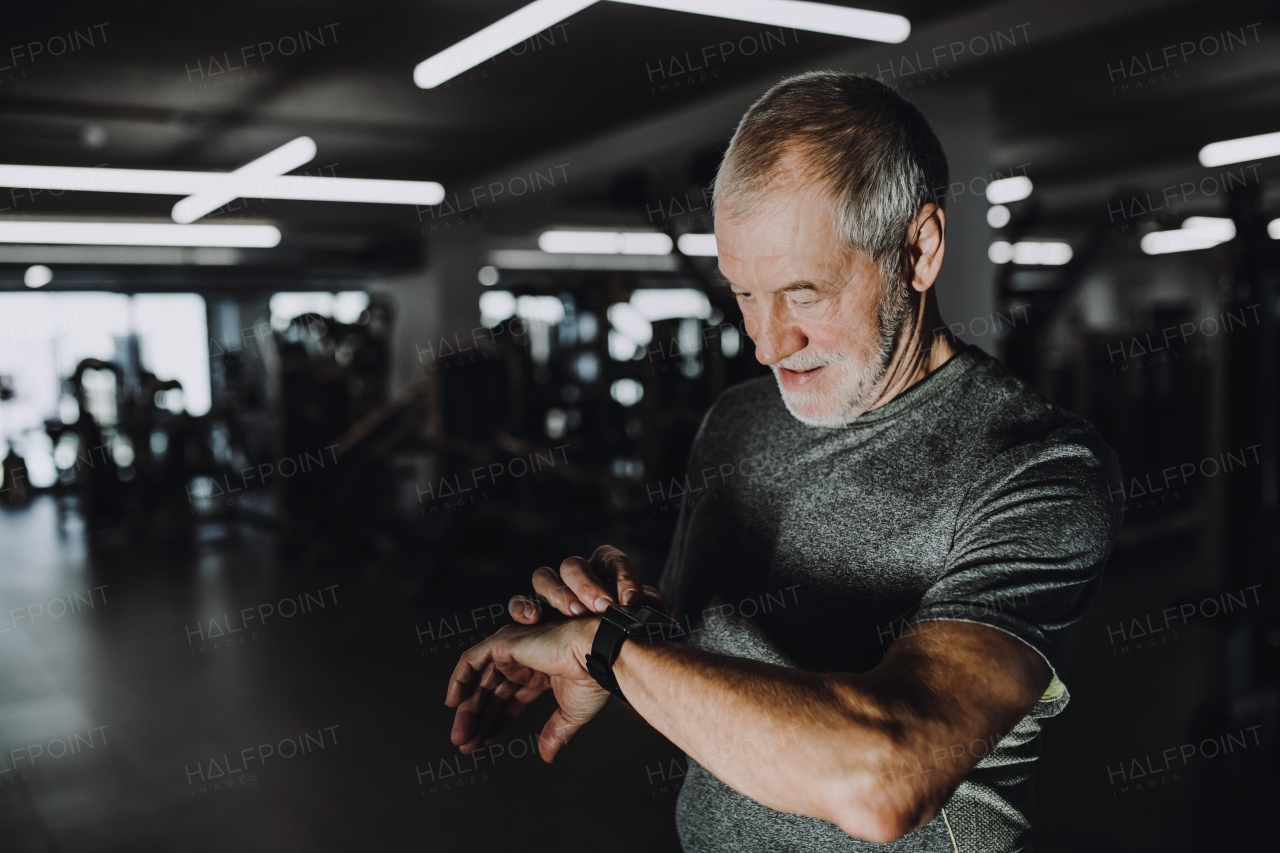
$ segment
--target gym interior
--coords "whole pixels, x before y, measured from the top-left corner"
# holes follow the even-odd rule
[[[650,584],[660,575],[681,507],[707,499],[732,471],[687,472],[688,453],[707,409],[727,387],[765,375],[732,292],[718,277],[711,186],[739,117],[775,81],[812,69],[837,69],[875,76],[920,108],[947,150],[947,256],[936,290],[949,330],[1099,429],[1122,463],[1125,518],[1100,590],[1075,636],[1070,707],[1045,727],[1036,779],[1036,842],[1042,852],[1255,848],[1280,798],[1280,616],[1277,609],[1277,323],[1280,318],[1280,6],[1262,1],[857,0],[907,29],[861,37],[737,18],[730,2],[719,15],[633,2],[562,3],[561,17],[495,43],[475,35],[528,5],[526,1],[268,4],[230,0],[215,7],[165,3],[25,5],[6,16],[0,87],[0,843],[11,851],[558,850],[679,851],[673,815],[686,766],[682,752],[620,703],[611,703],[551,765],[537,758],[537,733],[555,705],[544,695],[496,749],[464,757],[451,744],[444,688],[461,652],[510,622],[506,604],[539,568],[611,543],[627,552]]]

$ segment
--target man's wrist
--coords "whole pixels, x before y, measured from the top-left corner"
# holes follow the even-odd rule
[[[633,694],[641,673],[647,666],[660,657],[676,652],[682,644],[668,640],[639,636],[628,642],[624,642],[618,656],[613,665],[613,674],[624,694],[629,695],[627,689],[631,685]]]
[[[586,658],[591,652],[595,635],[602,621],[601,617],[593,615],[589,615],[573,618],[573,622],[581,624],[581,629],[574,647],[574,655],[584,672],[588,672]]]

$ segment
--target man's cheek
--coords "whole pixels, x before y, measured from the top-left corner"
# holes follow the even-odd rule
[[[823,326],[833,326],[848,323],[849,318],[847,314],[849,309],[844,306],[841,299],[835,298],[825,300],[819,305],[815,315],[815,320]],[[821,337],[835,337],[830,332]]]
[[[833,304],[823,337],[828,339],[831,347],[848,351],[858,350],[866,346],[868,341],[876,340],[879,329],[880,297],[862,292],[853,292],[839,300],[832,300]]]
[[[848,355],[857,352],[859,341],[858,328],[852,317],[839,315],[834,309],[824,308],[821,315],[801,324],[799,330],[811,348],[828,353],[838,353]]]

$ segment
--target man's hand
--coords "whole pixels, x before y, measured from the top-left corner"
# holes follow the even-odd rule
[[[543,566],[533,574],[534,591],[564,615],[571,616],[603,612],[609,604],[646,605],[668,614],[668,607],[660,592],[655,587],[643,585],[632,561],[620,549],[604,544],[596,550],[589,561],[579,557],[570,557],[563,561],[558,571]],[[509,603],[509,613],[515,621],[527,625],[537,624],[543,616],[540,601],[517,594]]]
[[[509,613],[518,624],[504,628],[463,655],[451,681],[446,705],[458,708],[451,739],[465,755],[500,738],[524,709],[550,687],[560,706],[542,731],[540,752],[549,763],[558,751],[606,703],[609,694],[597,685],[584,668],[599,619],[593,617],[535,627],[543,620],[543,598],[564,615],[574,617],[603,612],[609,604],[647,605],[667,614],[668,606],[657,588],[642,584],[632,561],[621,550],[607,544],[596,549],[589,561],[577,556],[566,559],[557,570],[541,567],[532,576],[536,599],[517,594],[509,603]]]
[[[463,654],[451,678],[445,705],[458,708],[450,740],[465,754],[497,740],[521,712],[550,686],[560,706],[544,727],[539,739],[541,757],[548,762],[606,703],[610,694],[598,685],[586,669],[585,659],[590,650],[600,619],[593,617],[533,626],[507,625]]]

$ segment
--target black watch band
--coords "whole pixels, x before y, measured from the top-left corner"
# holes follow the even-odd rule
[[[619,606],[611,605],[601,615],[601,621],[593,640],[592,651],[586,658],[587,670],[598,683],[622,701],[627,701],[620,688],[613,673],[613,666],[620,652],[623,642],[629,638],[649,639],[657,637],[672,639],[679,632],[679,623],[650,607]]]

